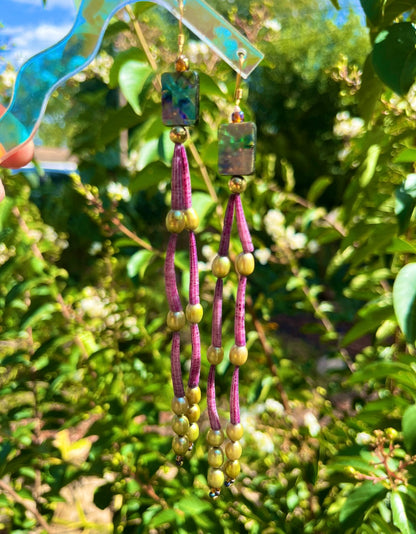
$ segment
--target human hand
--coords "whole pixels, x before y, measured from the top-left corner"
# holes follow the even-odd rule
[[[0,166],[12,169],[16,169],[21,167],[29,163],[33,159],[34,153],[34,145],[33,141],[29,141],[12,155],[3,161]],[[0,202],[2,201],[5,195],[4,185],[0,179]],[[6,108],[0,104],[0,117],[5,113]]]

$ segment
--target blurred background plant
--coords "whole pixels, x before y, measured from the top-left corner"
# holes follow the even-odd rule
[[[219,2],[210,2],[264,51],[266,58],[245,86],[245,112],[259,127],[257,174],[249,182],[244,201],[256,248],[257,267],[250,281],[247,311],[250,357],[242,372],[242,420],[245,428],[243,472],[236,485],[212,503],[206,485],[207,458],[204,437],[199,438],[193,454],[178,471],[171,451],[169,335],[164,320],[167,310],[163,277],[163,261],[167,238],[163,220],[169,204],[170,158],[173,148],[160,118],[159,74],[172,66],[176,47],[176,21],[163,10],[143,2],[122,11],[111,21],[97,60],[52,96],[39,136],[45,144],[66,145],[77,158],[79,172],[53,179],[43,172],[1,173],[8,193],[0,208],[0,532],[123,532],[384,533],[416,532],[416,444],[415,291],[415,173],[414,121],[415,117],[413,1],[361,1],[369,28],[365,29],[361,8],[311,1]],[[196,206],[201,222],[198,232],[201,286],[205,312],[202,328],[203,355],[207,349],[214,282],[209,266],[219,243],[221,212],[228,195],[226,182],[216,174],[217,128],[231,112],[234,73],[191,35],[186,50],[201,75],[202,117],[188,144]],[[233,304],[236,281],[231,275],[225,286],[225,338],[232,344]],[[226,359],[218,369],[219,415],[226,417],[230,373]],[[14,73],[9,66],[0,79],[1,94],[8,99]],[[185,299],[187,283],[186,256],[178,254],[177,265]],[[239,253],[238,238],[232,237],[232,252]],[[202,376],[206,382],[208,364],[203,357]]]

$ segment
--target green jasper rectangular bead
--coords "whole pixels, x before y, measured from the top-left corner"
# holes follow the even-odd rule
[[[233,123],[221,125],[219,129],[218,139],[219,145],[219,155],[218,160],[219,174],[227,176],[238,175],[252,175],[255,171],[256,126],[254,122],[244,122],[242,123]]]
[[[162,117],[163,123],[167,126],[187,126],[196,124],[199,117],[199,77],[197,72],[193,71],[185,71],[183,72],[163,73],[161,78],[162,82]]]

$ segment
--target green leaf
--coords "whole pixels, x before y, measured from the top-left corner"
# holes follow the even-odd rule
[[[414,25],[408,22],[402,22],[390,26],[379,33],[375,40],[372,55],[372,60],[374,68],[377,74],[384,83],[399,95],[403,95],[407,93],[414,81],[416,72],[416,31]]]
[[[315,203],[316,201],[323,193],[332,182],[332,178],[325,176],[319,178],[313,182],[308,192],[307,198],[310,202]]]
[[[403,233],[407,230],[416,202],[416,174],[413,173],[408,175],[406,179],[395,191],[395,213],[398,219],[400,232]]]
[[[365,515],[371,506],[385,497],[387,490],[384,486],[378,483],[374,485],[372,481],[367,481],[357,488],[354,489],[348,496],[341,510],[339,518],[342,526],[346,529],[360,525]]]
[[[368,19],[373,26],[384,26],[391,23],[398,15],[407,11],[414,7],[414,0],[361,0],[361,4]]]
[[[112,485],[111,483],[107,483],[97,488],[94,493],[93,502],[99,509],[103,510],[107,508],[111,503],[113,498]]]
[[[176,524],[176,520],[178,515],[173,509],[165,509],[154,516],[150,522],[148,526],[154,528],[160,526],[164,524],[168,524],[171,526]]]
[[[381,150],[379,145],[376,144],[369,147],[366,158],[363,165],[364,167],[363,171],[360,177],[360,184],[363,189],[368,186],[374,176],[376,169],[378,160]]]
[[[399,325],[403,332],[408,343],[414,343],[416,339],[416,263],[411,263],[402,268],[398,274],[394,283],[393,290],[393,301],[394,309]]]
[[[391,496],[390,500],[393,518],[393,522],[395,526],[399,529],[402,534],[411,534],[411,531],[405,508],[404,503],[402,499],[402,494],[396,490],[391,491]]]
[[[29,310],[23,317],[20,327],[23,330],[38,323],[38,322],[47,320],[51,318],[54,313],[60,310],[60,304],[56,303],[46,303],[37,308]]]
[[[129,277],[132,278],[138,275],[140,279],[143,277],[146,270],[153,256],[153,253],[147,250],[140,250],[132,256],[128,262],[127,267],[127,272]]]
[[[153,74],[151,67],[146,63],[134,59],[130,59],[122,64],[119,71],[118,79],[121,91],[122,91],[126,99],[137,114],[141,116],[141,107],[139,98],[149,76]]]
[[[192,516],[198,515],[205,511],[210,509],[212,507],[205,501],[201,500],[196,497],[189,496],[180,500],[177,504],[177,507],[181,510],[186,514]]]
[[[407,452],[412,455],[416,453],[416,405],[412,405],[407,408],[403,415],[402,422],[402,429],[404,442]]]
[[[384,87],[380,79],[376,74],[373,65],[371,54],[369,54],[364,64],[360,88],[357,94],[358,107],[360,116],[367,122],[371,119],[376,104],[382,92]]]
[[[403,150],[394,158],[393,162],[396,163],[404,163],[415,162],[416,160],[416,148],[407,148]]]

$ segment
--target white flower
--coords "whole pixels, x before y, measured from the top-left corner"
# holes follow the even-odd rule
[[[123,200],[127,202],[130,200],[131,196],[129,191],[127,187],[118,182],[110,182],[107,187],[107,193],[110,198],[118,201]]]
[[[291,249],[296,250],[302,249],[306,246],[307,242],[307,238],[305,234],[301,233],[297,233],[293,227],[289,226],[286,230],[286,237],[289,245]]]
[[[276,19],[272,19],[270,20],[266,20],[264,23],[264,27],[271,30],[275,32],[279,32],[280,31],[282,27],[278,20]]]
[[[362,445],[366,445],[366,444],[370,443],[371,439],[372,439],[371,435],[365,432],[359,432],[356,436],[355,440],[357,444]]]
[[[106,313],[105,306],[104,302],[97,296],[91,296],[82,299],[79,303],[80,308],[84,313],[92,318],[101,318],[105,317]]]
[[[359,117],[352,117],[351,119],[349,112],[345,111],[339,112],[336,116],[336,121],[333,128],[334,134],[340,137],[346,137],[350,138],[355,137],[362,133],[364,126],[364,121]]]
[[[311,240],[310,242],[309,240],[307,247],[309,251],[313,254],[315,254],[319,249],[319,243],[315,240]]]
[[[93,256],[94,256],[101,252],[103,247],[102,242],[95,241],[93,242],[92,242],[88,250],[88,253]]]
[[[270,249],[266,248],[261,248],[263,249],[259,249],[255,250],[254,254],[257,259],[261,265],[266,265],[271,257],[271,253]]]
[[[321,429],[320,425],[315,415],[311,412],[307,412],[304,417],[304,425],[308,428],[309,434],[313,437],[317,436],[319,433]]]
[[[209,261],[207,262],[212,262],[212,261],[216,255],[216,251],[209,245],[204,245],[202,248],[202,255]]]
[[[5,71],[1,74],[1,80],[5,87],[6,88],[12,88],[14,85],[17,73],[12,68],[8,66]]]
[[[268,399],[266,400],[265,405],[266,410],[276,415],[280,416],[284,414],[284,406],[278,401],[274,399]]]
[[[272,439],[270,435],[259,431],[255,431],[252,435],[253,439],[256,443],[257,445],[259,450],[264,453],[273,453],[274,449],[274,444]]]
[[[276,209],[273,209],[268,211],[264,218],[265,229],[270,236],[276,241],[280,238],[285,234],[285,228],[284,226],[285,218],[282,212]]]

